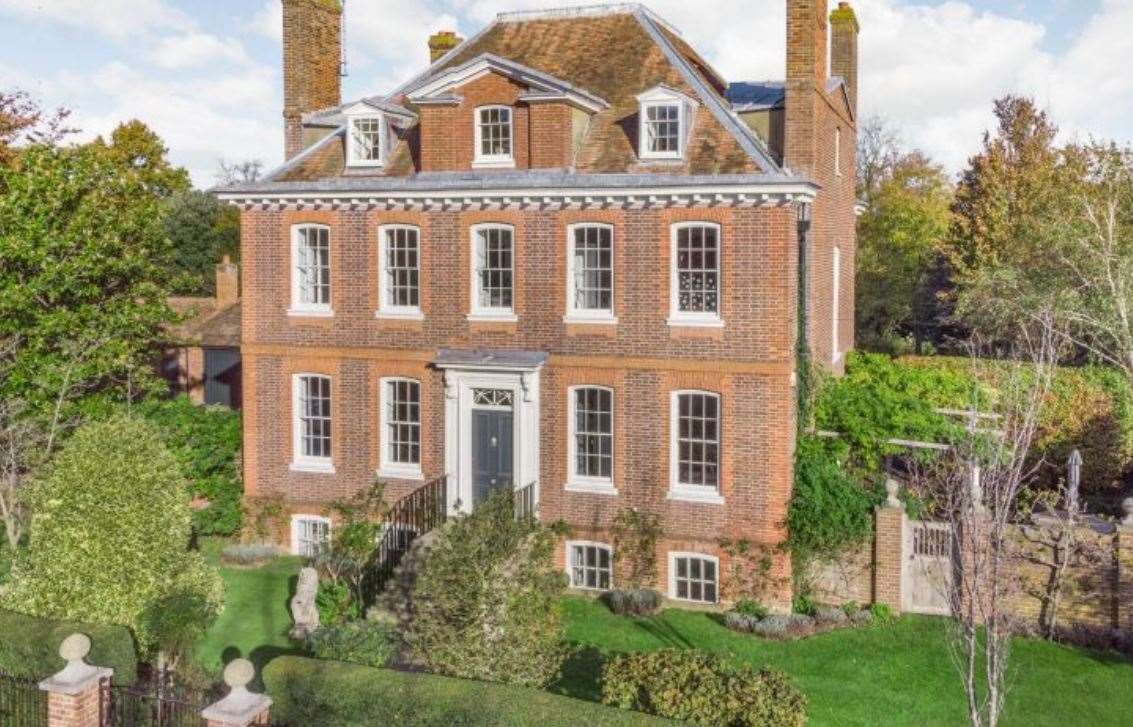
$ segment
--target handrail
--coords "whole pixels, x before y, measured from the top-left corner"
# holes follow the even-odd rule
[[[415,540],[443,524],[447,518],[448,502],[448,476],[444,475],[428,482],[394,503],[390,510],[383,530],[372,557],[370,570],[363,587],[366,602],[370,605],[383,590],[393,575],[395,570]]]
[[[537,515],[536,484],[534,481],[519,489],[514,491],[514,501],[516,517],[518,519],[535,518]]]

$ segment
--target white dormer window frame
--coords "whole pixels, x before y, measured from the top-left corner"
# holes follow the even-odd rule
[[[474,151],[473,166],[493,168],[513,168],[515,164],[515,109],[510,106],[499,104],[488,104],[476,107],[473,111],[474,135]],[[507,153],[484,153],[483,147],[485,125],[498,126],[506,129]],[[484,121],[484,114],[496,112],[496,120]],[[504,113],[507,117],[506,127],[499,119]]]
[[[390,124],[386,115],[369,107],[360,105],[346,111],[347,166],[353,168],[379,168],[384,167],[388,157],[390,142]],[[358,127],[362,125],[376,125],[378,152],[378,158],[367,158],[363,155],[364,147],[360,145]],[[368,130],[364,133],[371,133],[375,130]]]
[[[639,103],[639,158],[644,161],[681,161],[685,159],[688,141],[697,104],[695,100],[680,92],[665,86],[656,86],[636,96]],[[662,123],[672,123],[674,110],[677,127],[676,140],[676,149],[655,150],[651,148],[655,135],[654,127]],[[650,118],[659,115],[668,115],[665,119]]]

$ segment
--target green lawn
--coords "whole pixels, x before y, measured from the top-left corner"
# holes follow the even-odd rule
[[[226,588],[224,612],[196,647],[195,658],[209,673],[219,673],[225,664],[235,658],[248,658],[256,665],[258,674],[264,664],[279,655],[301,653],[287,636],[292,624],[288,605],[301,562],[299,558],[283,557],[255,570],[219,566]],[[210,539],[202,543],[202,550],[209,562],[218,563],[222,542]]]
[[[712,614],[670,609],[655,617],[639,619],[614,615],[596,601],[572,597],[564,600],[569,639],[582,650],[565,668],[564,677],[551,691],[590,700],[598,700],[598,676],[604,654],[671,647],[704,649],[755,665],[781,668],[793,677],[809,698],[811,725],[912,725],[916,727],[964,724],[963,699],[947,646],[944,620],[925,617],[905,617],[888,626],[839,631],[794,642],[775,642],[732,632],[720,625]],[[1016,640],[1012,653],[1011,687],[1005,724],[1021,726],[1128,725],[1130,697],[1133,692],[1133,662],[1116,655],[1067,648],[1032,640]],[[220,568],[227,587],[225,612],[201,642],[195,657],[209,671],[218,672],[223,664],[238,656],[249,658],[260,667],[277,655],[299,652],[286,636],[291,623],[287,604],[300,563],[298,558],[282,558],[260,569]],[[220,544],[205,542],[205,553],[215,562]]]
[[[597,601],[568,597],[565,602],[570,641],[589,647],[569,667],[555,691],[592,700],[598,695],[596,670],[604,653],[693,646],[753,664],[780,668],[792,676],[810,699],[810,725],[958,725],[966,722],[963,697],[947,646],[944,619],[908,616],[888,626],[838,631],[793,642],[774,642],[732,632],[720,625],[711,614],[670,609],[655,617],[638,619],[616,616]],[[1011,683],[1005,725],[1121,725],[1130,723],[1129,703],[1133,688],[1133,662],[1115,655],[1067,648],[1039,641],[1019,639],[1013,645]]]

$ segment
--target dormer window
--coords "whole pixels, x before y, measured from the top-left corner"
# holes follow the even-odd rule
[[[384,128],[385,124],[381,115],[370,115],[349,117],[348,130],[348,158],[350,166],[381,166],[384,162],[385,152]]]
[[[505,106],[486,106],[475,109],[475,164],[489,166],[514,166],[513,147],[513,119],[512,108]]]
[[[665,86],[656,86],[638,96],[640,124],[639,133],[639,157],[643,160],[683,160],[696,102],[684,94]]]

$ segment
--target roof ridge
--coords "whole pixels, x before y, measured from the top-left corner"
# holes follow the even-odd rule
[[[581,17],[599,17],[608,15],[644,13],[678,36],[682,35],[679,29],[642,3],[634,2],[616,2],[612,3],[566,6],[560,7],[501,12],[496,15],[496,22],[524,22],[551,19],[567,19]]]

